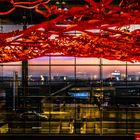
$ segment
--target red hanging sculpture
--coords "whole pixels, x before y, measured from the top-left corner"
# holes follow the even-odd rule
[[[113,0],[102,0],[102,2],[96,2],[93,0],[83,0],[87,3],[80,7],[73,7],[67,10],[59,10],[56,5],[49,7],[48,3],[52,0],[35,0],[31,2],[19,2],[12,0],[7,1],[13,6],[10,10],[2,12],[0,14],[2,16],[6,15],[12,12],[17,8],[33,9],[37,12],[43,15],[47,20],[44,22],[33,26],[26,29],[22,31],[17,30],[12,32],[6,33],[0,33],[0,63],[26,60],[43,56],[69,56],[86,57],[90,57],[105,58],[111,60],[119,60],[124,61],[135,62],[140,61],[140,28],[132,31],[128,28],[134,24],[140,24],[140,2],[136,0],[123,0],[117,5],[113,3]],[[70,34],[70,31],[79,32],[79,34]],[[49,16],[55,15],[53,19],[49,20]],[[46,10],[41,10],[40,6],[41,6]],[[63,24],[66,26],[59,26]]]

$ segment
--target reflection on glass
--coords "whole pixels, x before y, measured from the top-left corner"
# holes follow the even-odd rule
[[[91,80],[95,80],[99,79],[99,66],[76,66],[76,79],[77,79],[84,80],[82,79]]]
[[[103,79],[113,78],[118,81],[123,80],[126,78],[126,67],[124,66],[103,66]]]
[[[28,77],[29,85],[42,85],[46,84],[46,83],[49,79],[49,67],[47,66],[29,66],[28,71]]]
[[[51,66],[51,78],[54,80],[68,80],[66,79],[70,80],[73,80],[74,78],[74,66]]]
[[[48,76],[49,71],[49,67],[47,66],[29,66],[28,70],[28,74],[29,76],[32,75],[34,77],[38,77],[42,75],[47,76]]]
[[[132,66],[128,66],[128,79],[127,77],[128,81],[139,81],[140,79],[140,66],[133,66],[133,69]]]
[[[76,57],[76,64],[99,64],[99,59],[97,58],[86,58],[80,57]]]
[[[51,64],[74,64],[74,57],[59,57],[55,56],[57,57],[51,57]]]
[[[22,69],[21,71],[22,66],[21,68],[21,62],[13,62],[9,63],[3,63],[3,66],[1,66],[1,69],[3,77],[13,77],[13,73],[16,72],[17,72],[19,77],[21,77],[21,73]]]

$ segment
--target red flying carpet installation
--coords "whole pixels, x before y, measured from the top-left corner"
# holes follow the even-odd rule
[[[31,2],[24,1],[20,2],[16,0],[7,0],[8,3],[11,4],[11,8],[7,11],[0,11],[0,16],[4,16],[11,13],[17,8],[22,8],[28,10],[32,9],[41,14],[46,18],[46,21],[27,28],[21,31],[17,30],[7,33],[0,33],[0,62],[10,62],[27,60],[43,56],[69,56],[86,57],[90,57],[103,58],[111,60],[116,60],[134,62],[140,62],[140,29],[138,29],[131,31],[129,26],[136,24],[140,24],[140,1],[136,0],[123,0],[116,4],[113,3],[113,0],[104,0],[97,2],[93,0],[83,0],[86,4],[78,7],[72,7],[66,10],[59,10],[56,4],[51,6],[50,5],[51,0],[35,0]],[[76,35],[70,34],[71,31],[80,33]]]

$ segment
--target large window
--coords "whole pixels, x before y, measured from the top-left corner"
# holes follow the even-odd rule
[[[24,133],[55,134],[53,133],[62,134],[84,134],[103,135],[114,134],[131,135],[135,132],[140,132],[140,121],[139,117],[140,97],[139,99],[140,91],[140,63],[136,62],[137,63],[124,62],[113,60],[109,60],[101,58],[67,57],[45,56],[27,61],[27,75],[24,75],[22,62],[1,63],[0,66],[0,95],[1,100],[0,103],[1,111],[0,120],[4,120],[7,124],[4,132],[13,134],[14,133]],[[7,31],[12,27],[3,28]]]

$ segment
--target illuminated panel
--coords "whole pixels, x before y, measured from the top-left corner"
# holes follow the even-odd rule
[[[72,97],[80,99],[88,99],[89,97],[89,92],[85,91],[81,91],[77,92],[68,92],[68,94],[71,98]]]

